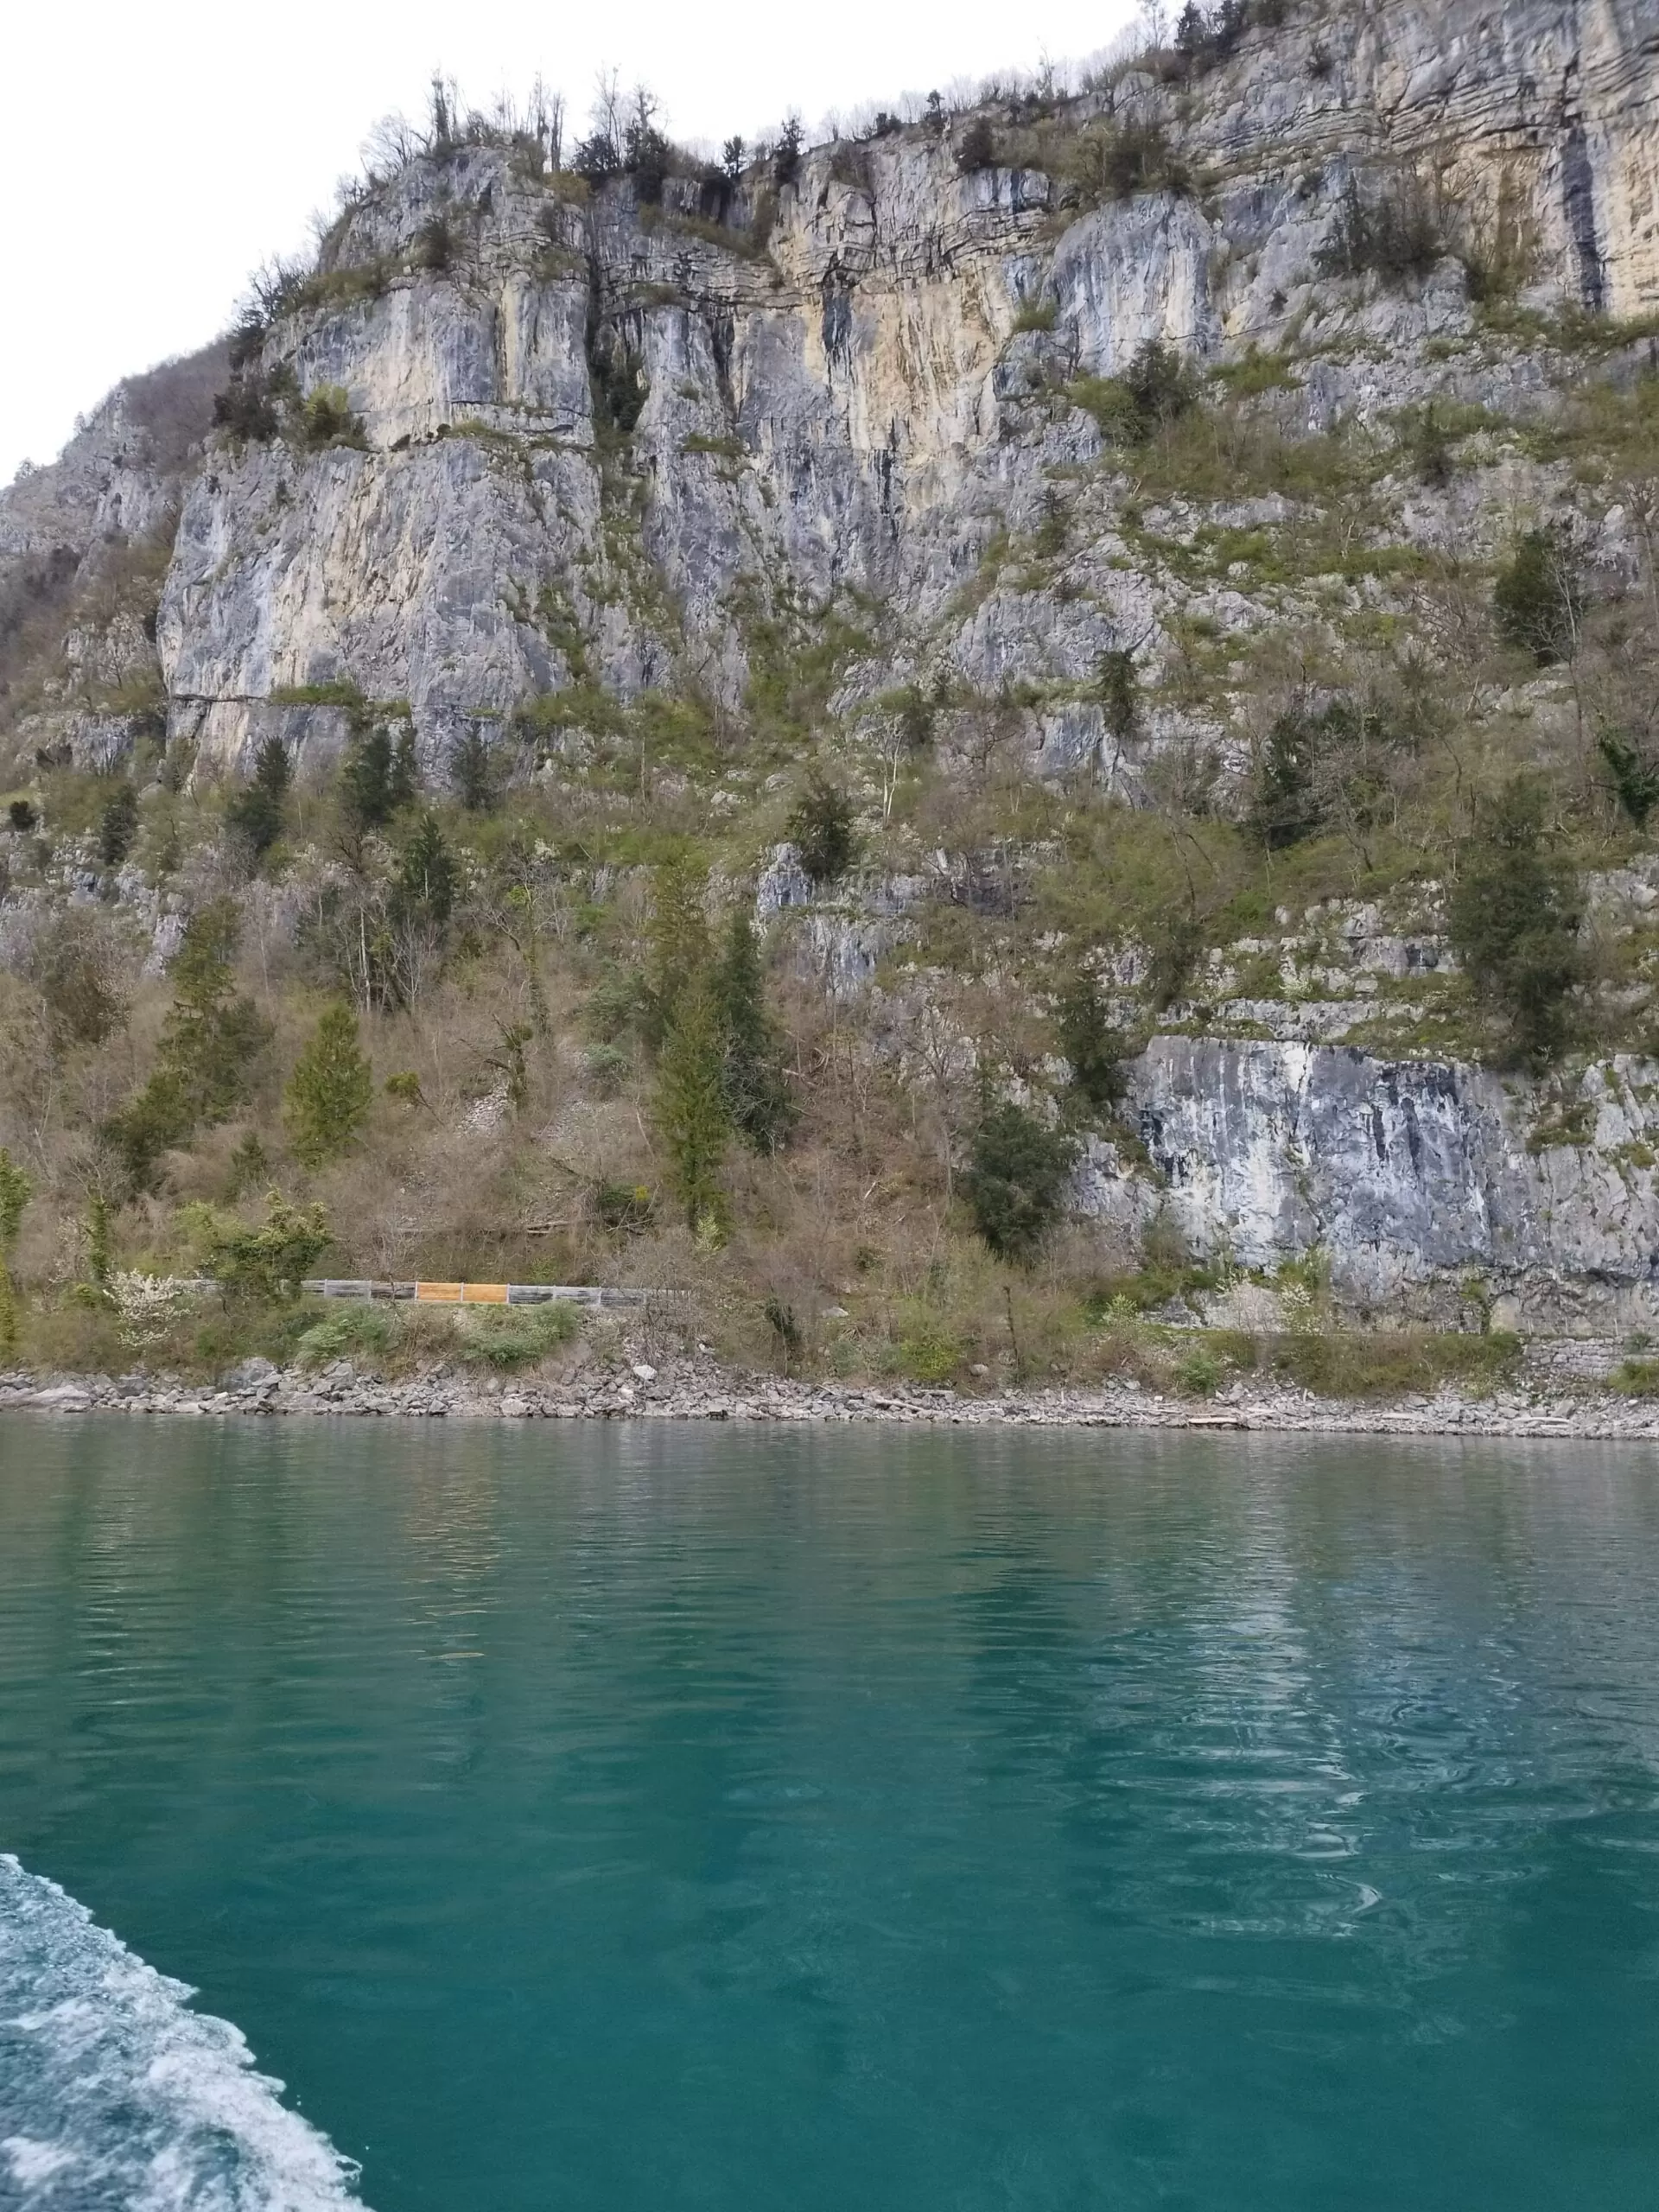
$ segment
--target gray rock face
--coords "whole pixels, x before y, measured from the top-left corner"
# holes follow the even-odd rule
[[[1545,1107],[1535,1086],[1473,1069],[1427,1062],[1386,1062],[1353,1048],[1160,1037],[1133,1069],[1133,1116],[1155,1173],[1132,1173],[1114,1147],[1096,1144],[1078,1173],[1080,1210],[1133,1230],[1165,1209],[1198,1251],[1266,1270],[1318,1251],[1329,1261],[1334,1288],[1350,1302],[1454,1314],[1465,1277],[1477,1278],[1484,1297],[1513,1299],[1530,1325],[1573,1332],[1598,1316],[1611,1327],[1650,1323],[1659,1308],[1658,1065],[1623,1056],[1588,1071],[1575,1097]]]
[[[998,530],[1033,526],[1054,478],[1100,452],[1093,422],[1054,398],[1066,378],[1115,374],[1152,338],[1211,360],[1296,341],[1314,355],[1297,400],[1308,429],[1347,413],[1366,420],[1437,391],[1520,405],[1535,368],[1424,355],[1471,325],[1459,264],[1402,294],[1320,277],[1317,261],[1352,185],[1433,184],[1459,250],[1477,256],[1519,207],[1536,243],[1532,298],[1633,314],[1659,297],[1659,70],[1642,0],[1535,1],[1496,11],[1469,0],[1390,0],[1249,35],[1191,102],[1135,75],[1078,105],[1073,123],[1160,129],[1206,189],[1078,207],[1070,188],[1032,168],[958,174],[953,138],[914,134],[813,151],[754,232],[754,191],[740,191],[723,232],[696,221],[696,183],[671,179],[664,208],[639,208],[625,182],[572,200],[488,146],[413,165],[353,213],[333,251],[336,283],[272,331],[264,365],[290,369],[302,391],[340,385],[364,425],[365,448],[308,455],[282,444],[217,454],[190,490],[157,632],[175,723],[218,766],[236,767],[272,725],[314,752],[338,742],[338,729],[272,695],[349,681],[371,700],[409,701],[429,760],[461,727],[589,674],[624,696],[688,672],[732,704],[748,673],[745,618],[853,587],[880,595],[906,643],[982,684],[1084,677],[1108,645],[1155,631],[1170,600],[1122,563],[1109,510],[1080,506],[1077,534],[1098,540],[1099,568],[1065,600],[997,587],[965,612],[954,603]],[[1098,753],[1099,724],[1077,715],[1032,726],[1033,766],[1060,774]],[[596,369],[643,402],[623,456],[595,415]],[[448,268],[410,265],[414,240],[440,208],[455,240]],[[1513,510],[1513,486],[1491,486],[1491,518],[1459,517],[1464,539]]]

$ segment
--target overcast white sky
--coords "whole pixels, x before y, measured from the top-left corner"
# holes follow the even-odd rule
[[[798,0],[720,0],[720,4],[533,5],[524,0],[295,0],[257,10],[225,0],[12,0],[4,40],[8,118],[0,137],[0,202],[8,211],[3,268],[4,340],[0,346],[0,484],[26,459],[49,461],[86,410],[121,376],[205,342],[227,322],[251,269],[270,253],[296,250],[375,120],[393,108],[420,114],[431,71],[440,64],[480,105],[501,88],[523,93],[538,72],[584,116],[596,70],[608,64],[657,89],[675,136],[710,139],[760,130],[797,106],[812,130],[824,114],[999,69],[1090,53],[1108,43],[1134,13],[1133,0],[1041,0],[1022,10],[981,0],[844,0],[828,11]]]

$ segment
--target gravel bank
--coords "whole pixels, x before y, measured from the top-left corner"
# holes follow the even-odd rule
[[[1300,1390],[1240,1383],[1211,1399],[1157,1395],[1127,1381],[1095,1389],[1054,1389],[971,1397],[942,1389],[803,1382],[734,1373],[706,1360],[685,1359],[584,1370],[571,1381],[488,1381],[442,1370],[396,1382],[359,1374],[343,1360],[321,1371],[280,1370],[264,1361],[249,1361],[214,1389],[136,1374],[122,1377],[0,1374],[0,1406],[71,1414],[503,1419],[601,1419],[851,1422],[884,1421],[930,1426],[1089,1427],[1336,1433],[1537,1436],[1659,1441],[1659,1402],[1636,1400],[1589,1382],[1521,1387],[1476,1399],[1448,1390],[1382,1403],[1317,1399]]]

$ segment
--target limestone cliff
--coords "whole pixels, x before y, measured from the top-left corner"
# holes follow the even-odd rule
[[[241,341],[230,410],[190,455],[151,454],[119,393],[58,464],[0,495],[0,582],[60,544],[78,574],[95,546],[176,527],[148,629],[121,648],[116,615],[32,699],[18,741],[105,762],[143,736],[111,703],[150,650],[170,747],[204,779],[241,775],[273,734],[320,779],[365,711],[409,721],[426,778],[441,787],[458,740],[480,732],[527,777],[603,756],[619,713],[644,698],[694,698],[733,755],[782,657],[820,650],[822,725],[878,758],[899,694],[924,702],[945,770],[972,781],[977,747],[1011,750],[1027,778],[1143,804],[1201,775],[1212,813],[1236,806],[1251,755],[1237,658],[1293,633],[1350,639],[1414,620],[1414,560],[1493,557],[1525,517],[1566,518],[1594,576],[1635,591],[1651,555],[1638,502],[1535,435],[1581,378],[1627,391],[1659,363],[1659,23],[1646,0],[1340,0],[1274,10],[1202,71],[1130,67],[1077,99],[925,122],[719,181],[672,173],[651,199],[626,175],[586,184],[507,143],[446,143],[373,183],[341,215],[320,261]],[[1531,1313],[1644,1306],[1659,1245],[1651,1067],[1625,1056],[1586,1075],[1566,1149],[1537,1134],[1567,1106],[1464,1065],[1422,1025],[1450,975],[1432,887],[1417,897],[1424,966],[1356,949],[1412,929],[1353,906],[1278,922],[1265,992],[1239,976],[1267,944],[1217,948],[1210,972],[1152,1002],[1165,1027],[1133,1071],[1134,1143],[1095,1142],[1077,1189],[1083,1209],[1127,1224],[1173,1205],[1193,1242],[1262,1268],[1319,1245],[1356,1301],[1451,1299],[1468,1272]],[[1195,491],[1123,451],[1110,411],[1151,343],[1167,345],[1283,447],[1355,435],[1383,444],[1414,412],[1472,442],[1466,468],[1376,465],[1362,502],[1292,471],[1255,481],[1236,456]],[[916,840],[913,874],[829,906],[804,895],[804,956],[903,1007],[877,972],[939,883],[977,863]],[[1411,231],[1406,280],[1382,282],[1356,249],[1357,224]],[[1116,721],[1097,673],[1109,654],[1135,656],[1142,710]],[[1212,639],[1233,641],[1207,689],[1192,673]],[[738,766],[722,804],[749,804],[765,780]],[[1548,688],[1526,706],[1545,728],[1570,711]],[[1128,1003],[1147,966],[1129,945],[1116,977]],[[1313,937],[1349,936],[1322,983]]]

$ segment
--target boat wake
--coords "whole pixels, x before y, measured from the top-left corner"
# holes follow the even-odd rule
[[[255,2071],[247,2042],[232,2024],[189,2009],[190,1989],[148,1967],[55,1883],[27,1872],[14,1856],[0,1853],[0,2204],[37,2212],[335,2212],[357,2207],[356,2170],[313,2126],[279,2101],[283,2084]]]

